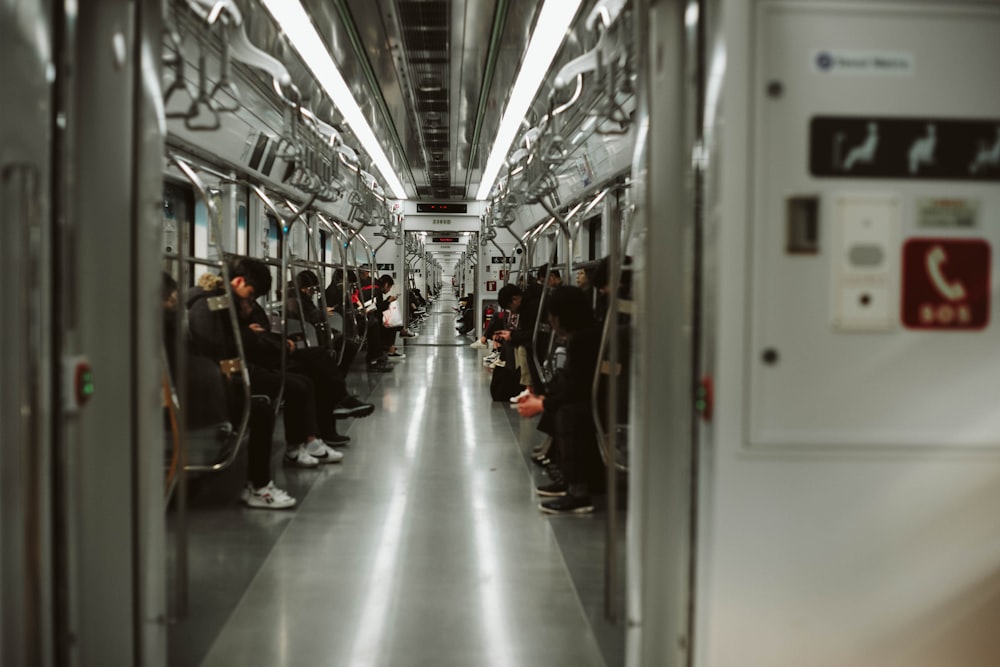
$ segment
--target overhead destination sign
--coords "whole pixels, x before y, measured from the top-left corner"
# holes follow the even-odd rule
[[[416,206],[417,213],[452,213],[463,214],[467,213],[468,205],[465,203],[426,203],[418,202]]]
[[[809,161],[811,174],[818,177],[920,179],[983,181],[1000,181],[1000,119],[994,121],[879,117],[843,117],[821,116],[811,119]]]
[[[427,231],[434,234],[444,233],[449,235],[459,232],[479,232],[481,227],[480,217],[467,215],[462,216],[446,215],[407,215],[404,220],[404,227],[406,231]]]
[[[461,241],[461,238],[457,236],[434,236],[431,240],[436,243],[455,243]]]

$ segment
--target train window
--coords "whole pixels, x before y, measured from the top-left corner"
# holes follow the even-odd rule
[[[195,201],[194,212],[194,244],[193,253],[196,257],[208,259],[218,259],[221,254],[219,250],[219,239],[215,238],[215,224],[209,224],[209,218],[208,209],[201,199]],[[222,200],[221,191],[214,189],[209,189],[209,194],[212,198],[217,211],[222,211]],[[208,271],[208,267],[196,265],[193,271],[195,281],[203,274]]]
[[[237,213],[236,246],[235,251],[237,254],[248,255],[249,251],[248,219],[247,207],[245,203],[241,201],[238,206]]]
[[[586,260],[591,261],[596,260],[599,256],[599,244],[602,231],[602,220],[600,215],[596,215],[583,222],[584,229],[586,229],[588,237],[588,254]]]
[[[275,259],[281,260],[283,250],[282,245],[283,242],[280,227],[280,223],[276,217],[270,214],[266,214],[267,225],[266,228],[266,235],[264,241],[264,258]],[[284,281],[280,279],[280,268],[272,265],[270,268],[272,276],[272,285],[279,290]]]
[[[193,221],[194,198],[193,191],[188,187],[178,184],[166,182],[163,189],[163,243],[162,248],[165,255],[173,255],[178,253],[181,248],[181,243],[186,243],[185,252],[190,255],[193,251],[193,236],[191,232]],[[167,260],[164,264],[165,269],[176,277],[179,273],[175,261]]]
[[[323,285],[329,284],[332,279],[333,270],[325,265],[339,261],[339,256],[335,257],[333,253],[333,239],[331,234],[325,230],[320,230],[319,235],[319,259],[323,267]]]

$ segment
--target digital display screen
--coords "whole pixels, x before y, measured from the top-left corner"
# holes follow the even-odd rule
[[[417,202],[417,213],[442,213],[463,214],[467,213],[467,203],[425,203]]]

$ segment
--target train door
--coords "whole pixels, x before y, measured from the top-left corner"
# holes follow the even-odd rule
[[[640,101],[635,124],[641,129],[633,162],[633,188],[630,194],[636,206],[630,254],[635,257],[634,282],[637,329],[633,355],[630,449],[627,611],[627,665],[692,665],[696,504],[697,428],[694,418],[695,381],[699,362],[698,310],[702,299],[698,283],[698,225],[691,168],[696,120],[696,82],[700,80],[697,30],[705,2],[665,3],[638,1],[634,11],[644,19],[636,22],[639,54]]]
[[[0,6],[0,86],[6,91],[17,91],[17,95],[5,94],[0,132],[0,245],[0,282],[3,286],[5,315],[0,321],[0,431],[0,487],[3,491],[0,531],[0,661],[4,664],[52,664],[55,631],[52,609],[55,603],[52,506],[54,493],[51,475],[54,435],[51,425],[54,411],[53,364],[55,342],[51,327],[54,284],[49,271],[52,249],[51,175],[53,91],[45,72],[52,67],[52,19],[41,5],[6,5]],[[35,34],[47,37],[36,41]]]
[[[79,4],[38,2],[5,3],[0,10],[0,82],[5,92],[0,133],[0,205],[5,316],[0,327],[0,359],[4,381],[0,387],[0,486],[3,490],[0,569],[0,663],[15,665],[164,664],[162,477],[159,443],[158,283],[155,271],[160,231],[162,137],[158,83],[161,18],[158,3],[110,1]]]

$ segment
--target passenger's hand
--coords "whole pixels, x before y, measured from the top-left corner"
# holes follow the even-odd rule
[[[517,409],[520,416],[525,417],[532,417],[544,411],[544,403],[543,398],[533,395],[521,399],[517,405]]]
[[[288,347],[290,352],[294,352],[296,348],[296,345],[294,340],[290,339],[286,339],[286,343]]]
[[[335,308],[330,306],[329,305],[326,309],[328,315],[331,314],[333,314],[335,312]]]
[[[509,330],[502,330],[494,333],[494,340],[509,340],[511,335]]]
[[[265,332],[265,328],[261,325],[257,323],[252,323],[248,326],[250,330],[256,333],[261,333]]]

